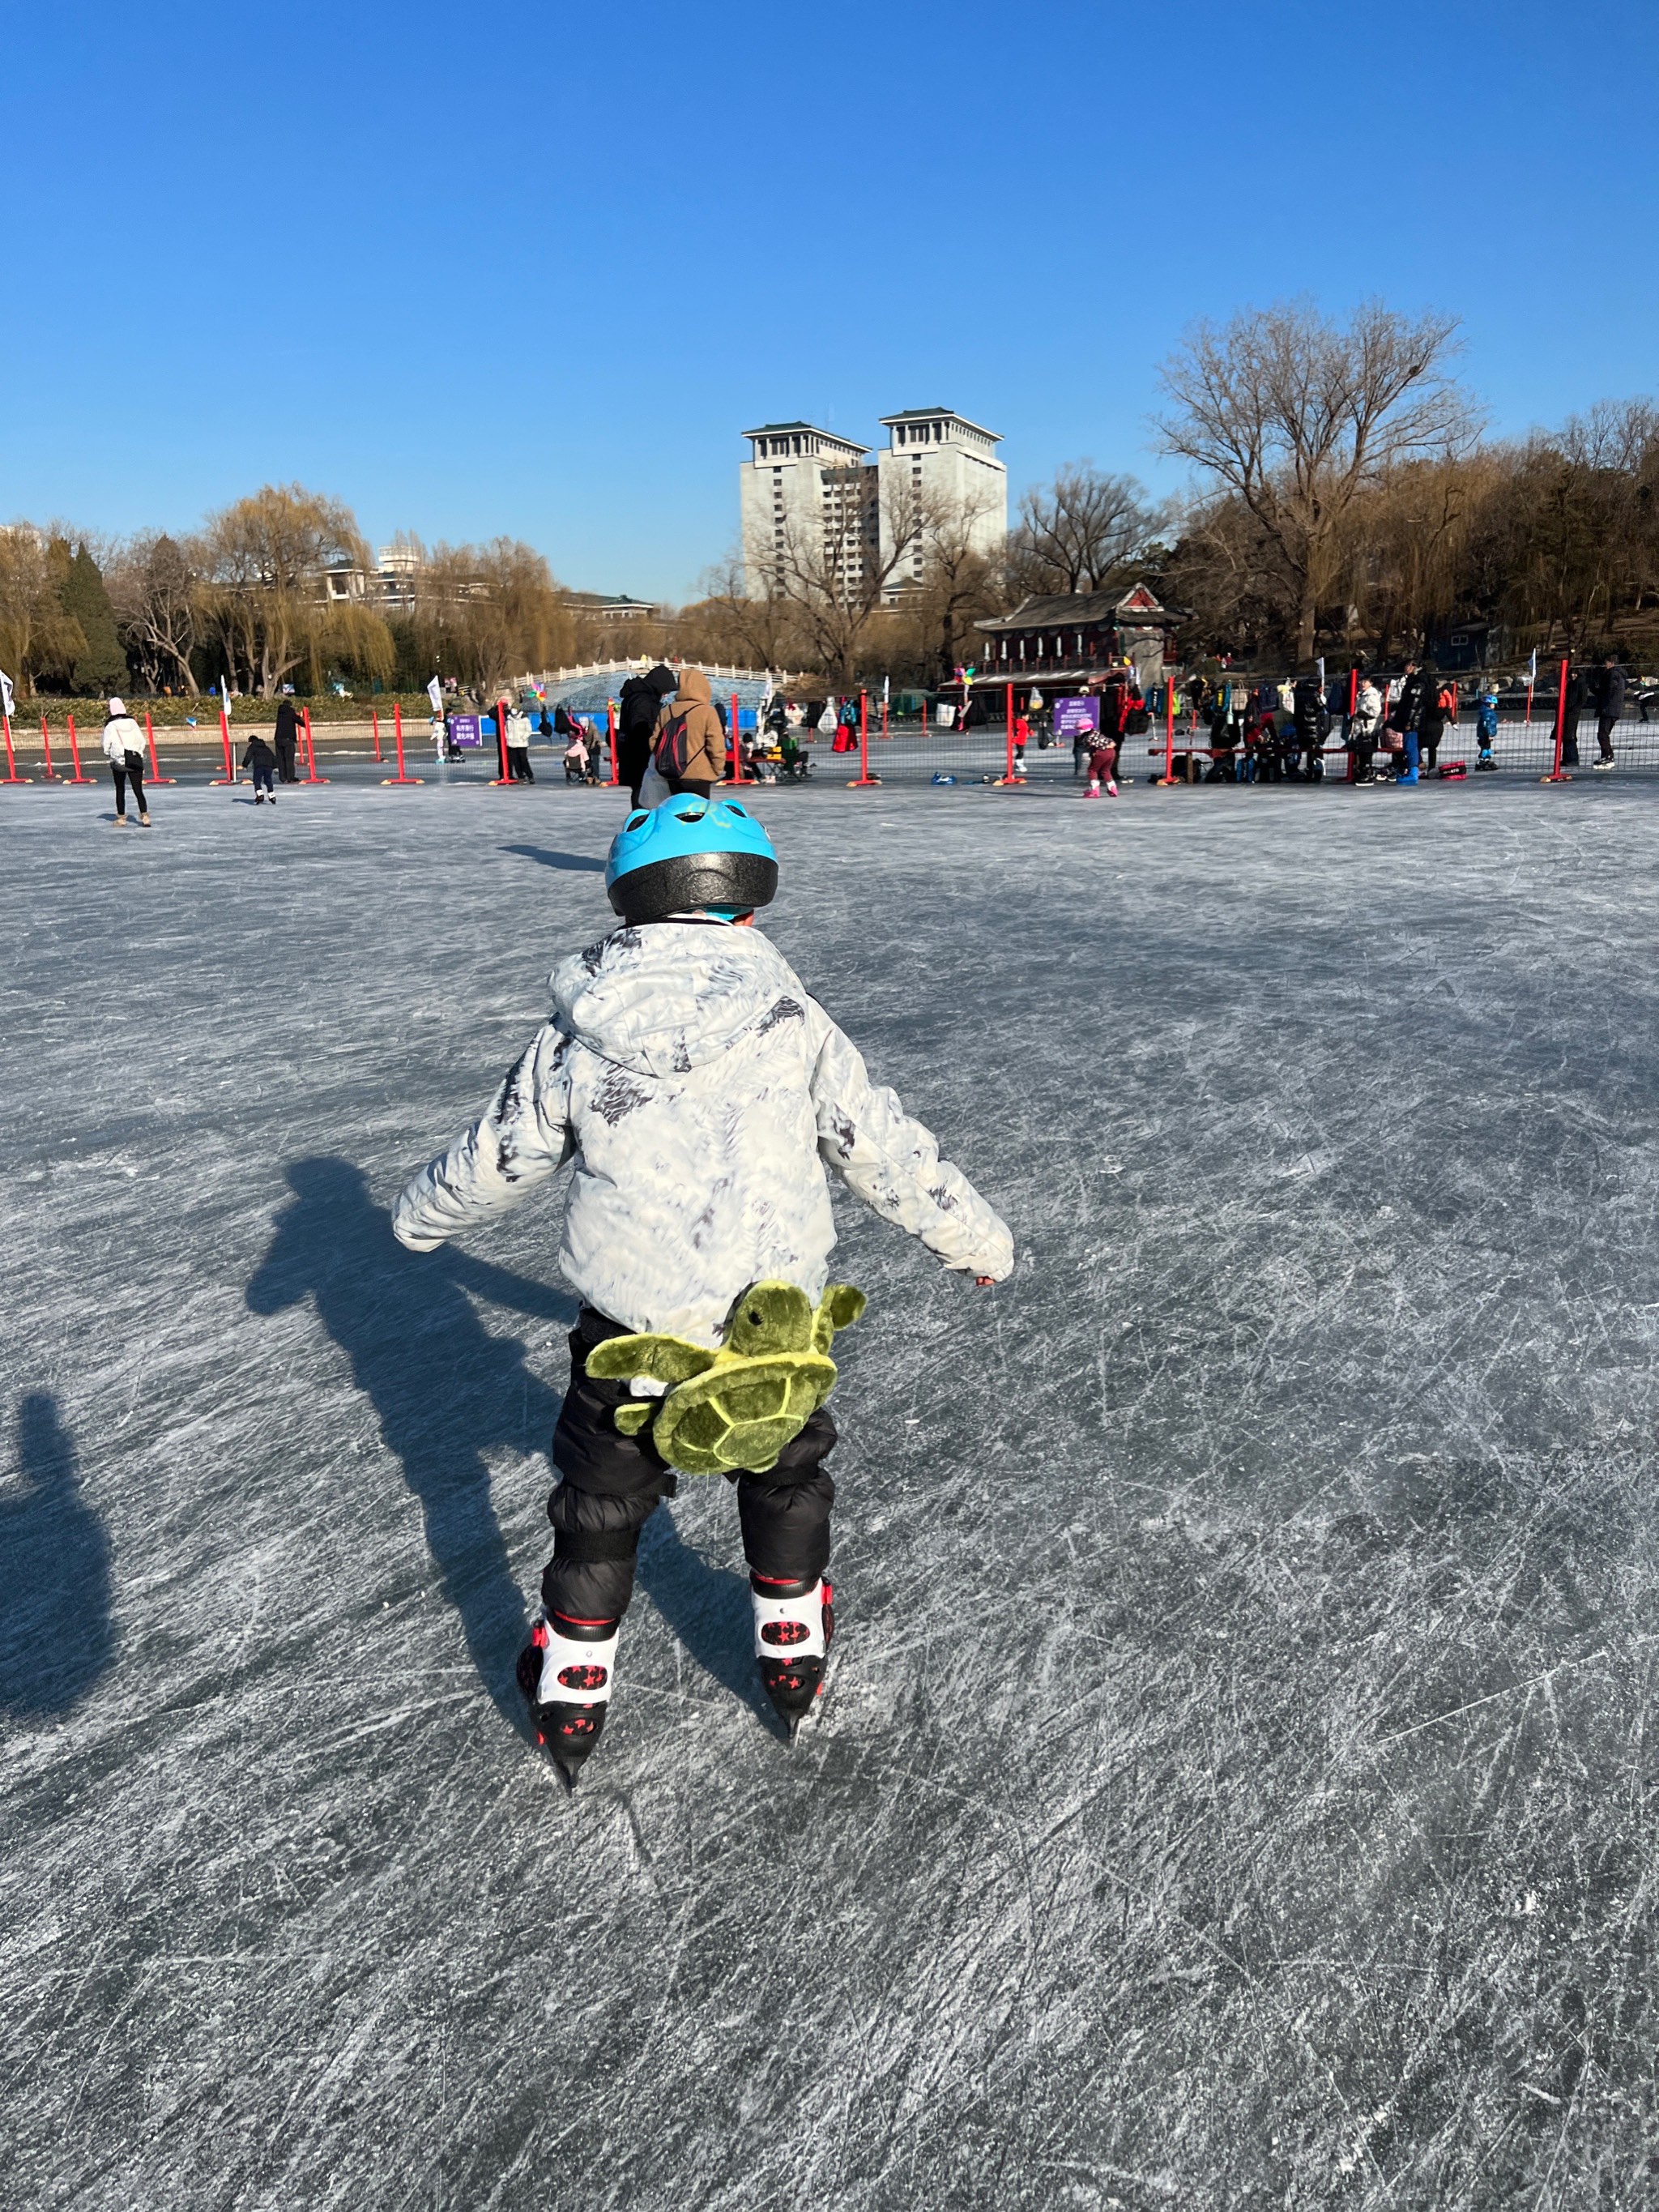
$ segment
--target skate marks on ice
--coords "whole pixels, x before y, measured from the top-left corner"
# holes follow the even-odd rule
[[[527,1363],[524,1344],[486,1331],[472,1304],[475,1296],[537,1319],[572,1326],[576,1309],[571,1297],[451,1247],[414,1255],[396,1243],[386,1212],[371,1200],[363,1171],[339,1158],[307,1158],[286,1170],[293,1199],[278,1217],[268,1254],[246,1289],[247,1306],[268,1316],[309,1299],[328,1334],[349,1359],[355,1384],[373,1403],[383,1437],[422,1512],[423,1530],[442,1595],[460,1618],[469,1654],[495,1707],[520,1735],[528,1729],[513,1668],[528,1631],[525,1604],[493,1505],[486,1453],[502,1445],[523,1450],[527,1433],[545,1443],[556,1418],[560,1399]]]
[[[14,1722],[35,1722],[68,1712],[93,1689],[112,1662],[115,1646],[108,1544],[100,1519],[82,1498],[76,1450],[52,1394],[38,1391],[24,1395],[16,1410],[16,1473],[0,1485],[0,1711]]]

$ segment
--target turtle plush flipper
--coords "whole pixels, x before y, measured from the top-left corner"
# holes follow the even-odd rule
[[[641,1376],[673,1385],[702,1374],[714,1364],[718,1354],[689,1340],[668,1334],[639,1334],[608,1338],[592,1347],[586,1355],[587,1373],[603,1380],[629,1380]]]
[[[833,1284],[827,1285],[813,1318],[812,1348],[827,1355],[836,1332],[854,1324],[865,1312],[867,1302],[864,1293],[851,1285]]]
[[[613,1415],[614,1426],[623,1434],[631,1436],[637,1434],[648,1425],[659,1409],[660,1401],[654,1399],[644,1399],[631,1401],[617,1407]]]

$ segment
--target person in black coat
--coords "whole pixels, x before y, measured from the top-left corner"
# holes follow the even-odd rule
[[[1570,768],[1579,766],[1577,732],[1579,719],[1585,703],[1585,684],[1582,672],[1570,665],[1565,696],[1565,712],[1558,711],[1558,728],[1555,733],[1560,742],[1562,766]]]
[[[273,744],[279,777],[284,783],[292,784],[297,782],[298,719],[291,700],[283,698],[278,702]]]
[[[629,788],[631,805],[640,806],[640,787],[650,762],[659,714],[664,701],[676,694],[679,680],[667,666],[659,664],[642,677],[631,677],[623,684],[618,702],[617,748],[617,772],[620,781]]]
[[[1321,684],[1316,668],[1305,668],[1294,682],[1292,706],[1294,752],[1300,756],[1302,775],[1310,781],[1323,779],[1323,745],[1330,726]]]
[[[1597,771],[1610,769],[1614,764],[1613,732],[1625,712],[1627,693],[1627,672],[1611,653],[1605,659],[1598,689],[1597,740],[1599,758],[1595,765]]]

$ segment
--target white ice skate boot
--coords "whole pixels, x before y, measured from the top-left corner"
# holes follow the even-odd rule
[[[572,1790],[581,1767],[598,1743],[612,1692],[621,1621],[580,1622],[538,1608],[530,1643],[518,1659],[517,1679],[527,1701],[538,1743],[549,1750]]]
[[[750,1571],[757,1655],[767,1692],[793,1739],[800,1721],[823,1692],[826,1654],[834,1632],[832,1587],[828,1581],[781,1583]]]

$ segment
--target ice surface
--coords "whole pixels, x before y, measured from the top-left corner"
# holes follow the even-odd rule
[[[158,792],[153,833],[112,830],[106,795],[1,793],[7,1316],[1,1500],[0,2196],[21,2207],[875,2208],[1626,2205],[1656,2185],[1649,1692],[1659,1639],[1656,1420],[1654,799],[1582,782],[1565,790],[1133,792],[1115,807],[1031,793],[761,792],[785,862],[774,933],[813,988],[1012,1224],[1023,1256],[1009,1286],[976,1294],[850,1204],[839,1269],[872,1304],[839,1347],[838,1638],[827,1706],[787,1752],[757,1698],[731,1492],[692,1480],[648,1528],[607,1738],[574,1801],[520,1735],[510,1671],[538,1567],[569,1298],[552,1273],[556,1203],[434,1258],[396,1248],[383,1210],[404,1176],[477,1108],[539,1016],[551,957],[606,923],[598,862],[618,809],[599,792],[319,789],[259,813],[239,793]]]

